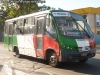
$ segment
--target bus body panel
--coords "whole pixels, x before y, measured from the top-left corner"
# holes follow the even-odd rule
[[[60,52],[60,48],[58,42],[52,38],[48,36],[44,35],[43,38],[44,36],[44,41],[43,46],[44,44],[44,50],[45,52],[44,53],[46,57],[46,50],[50,49],[54,51],[56,54],[59,61]]]
[[[76,51],[78,51],[78,45],[76,40],[74,39],[66,38],[61,36],[61,35],[57,35],[59,36],[58,41],[59,39],[60,48],[67,50],[71,50],[70,51],[74,49]]]
[[[36,23],[35,35],[37,35],[34,37],[35,43],[34,41],[35,47],[35,49],[37,58],[41,58],[44,59],[44,55],[43,44],[43,37],[44,33],[45,19],[45,14],[39,14],[41,15],[37,15],[35,18],[36,20],[35,24]]]
[[[6,45],[10,44],[9,43],[8,37],[9,39],[8,35],[4,35],[4,44]]]
[[[13,46],[18,46],[18,41],[16,35],[13,35],[12,38]]]
[[[95,41],[93,36],[92,38],[92,35],[89,37],[87,36],[86,35],[84,39],[83,36],[84,38],[83,33],[84,33],[88,35],[92,34],[92,31],[89,28],[89,26],[81,16],[77,14],[71,12],[60,10],[52,10],[54,11],[50,11],[35,13],[31,14],[8,20],[5,21],[8,22],[12,22],[12,25],[14,25],[14,23],[13,22],[19,20],[19,21],[23,19],[24,21],[24,19],[30,22],[32,21],[33,23],[33,18],[35,18],[34,22],[36,22],[33,24],[29,23],[29,26],[31,26],[31,27],[25,26],[25,27],[30,28],[33,26],[36,27],[32,29],[34,29],[34,32],[30,34],[31,33],[24,33],[24,27],[23,22],[18,23],[19,25],[18,26],[20,25],[19,29],[18,31],[21,32],[17,34],[13,34],[11,35],[9,34],[4,36],[4,44],[7,46],[12,48],[15,48],[13,47],[17,46],[19,50],[19,53],[25,55],[34,57],[39,58],[46,59],[48,56],[47,51],[49,50],[54,51],[57,57],[58,61],[63,62],[70,60],[70,59],[73,60],[75,59],[76,60],[84,59],[94,57],[96,53],[95,46]],[[52,28],[55,29],[56,34],[57,36],[55,40],[51,35],[47,35],[46,32],[47,32],[46,28],[48,25],[46,27],[46,22],[49,22],[49,26],[52,25]],[[65,22],[66,27],[67,26],[67,25],[67,21],[69,25],[68,26],[71,26],[72,23],[72,27],[70,27],[70,30],[63,30],[67,28],[68,27],[65,28],[64,26],[59,23],[63,18],[65,20],[60,22]],[[60,31],[60,25],[63,26],[64,27],[62,31],[67,31],[64,34],[61,32]],[[78,34],[81,33],[81,38],[77,37],[76,35]],[[81,28],[80,25],[81,24],[83,24],[84,28],[84,29]],[[22,35],[21,29],[23,30],[23,34]],[[74,26],[76,29],[78,30],[74,30]],[[28,18],[32,18],[31,20]],[[84,30],[85,28],[87,31]],[[74,31],[69,31],[71,30],[73,30]],[[80,24],[78,24],[79,21]],[[23,24],[23,25],[21,25],[20,24],[22,24]],[[74,20],[75,18],[75,22]],[[26,24],[28,25],[28,23]],[[76,28],[75,26],[76,24]],[[74,33],[74,37],[73,35]],[[52,13],[53,12],[55,13]],[[59,21],[58,20],[59,18]],[[10,31],[10,28],[9,29]]]
[[[4,45],[7,49],[8,50],[9,46],[8,48],[9,44],[9,36],[8,35],[4,35]]]
[[[64,62],[77,60],[81,60],[93,57],[96,55],[96,49],[92,49],[88,51],[79,52],[73,51],[75,50],[71,51],[65,50],[61,50],[61,54],[60,59],[61,57],[60,62]]]
[[[88,39],[75,39],[77,43],[79,49],[80,48],[82,48],[82,51],[85,51],[84,47],[85,49],[85,47],[89,47],[89,50],[87,49],[88,52],[90,49],[90,47]],[[80,53],[80,49],[79,50]]]
[[[33,39],[34,35],[25,35],[21,36],[23,35],[18,35],[17,38],[18,42],[18,46],[20,54],[22,54],[30,56],[36,57],[36,54],[34,46]]]
[[[34,35],[33,39],[34,47],[37,59],[38,58],[42,58],[43,59],[44,58],[44,54],[43,47],[41,48],[43,49],[38,49],[38,46],[41,46],[39,47],[43,46],[43,39],[42,41],[41,38],[42,39],[44,38],[40,36],[40,37],[39,36],[37,37],[37,35]],[[42,43],[39,43],[39,41],[40,40],[40,41]],[[41,39],[39,39],[37,38],[40,38]]]

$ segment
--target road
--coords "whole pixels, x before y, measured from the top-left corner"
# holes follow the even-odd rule
[[[50,66],[46,63],[46,61],[38,59],[36,59],[31,57],[23,56],[20,58],[16,58],[14,53],[12,52],[7,51],[4,47],[3,44],[0,44],[0,71],[1,69],[0,74],[1,75],[100,75],[100,49],[97,49],[97,53],[95,57],[94,58],[90,58],[87,62],[83,64],[78,62],[72,62],[62,63],[61,67],[57,68],[54,68]],[[4,71],[8,71],[10,73],[8,74]],[[7,68],[9,69],[4,69]]]

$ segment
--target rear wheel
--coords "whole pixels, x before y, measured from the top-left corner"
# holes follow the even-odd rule
[[[89,59],[87,58],[85,59],[79,60],[79,62],[84,63]]]
[[[48,59],[49,63],[50,66],[54,67],[58,67],[59,66],[59,62],[57,60],[57,56],[55,52],[51,52],[49,55]]]
[[[15,56],[19,58],[21,57],[20,52],[19,54],[19,50],[16,46],[15,51]]]

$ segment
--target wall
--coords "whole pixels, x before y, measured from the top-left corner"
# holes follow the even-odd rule
[[[96,30],[96,19],[95,14],[87,14],[87,22],[92,30],[92,31],[95,35],[97,33]]]
[[[92,30],[93,34],[94,32],[94,36],[96,43],[96,45],[100,45],[100,34],[97,34],[97,31],[100,31],[100,28],[97,28],[96,23],[96,15],[94,14],[87,14],[87,22]]]

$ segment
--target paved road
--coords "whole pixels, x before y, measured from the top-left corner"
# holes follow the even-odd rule
[[[4,67],[7,67],[7,64],[12,70],[12,75],[100,75],[100,49],[97,50],[97,53],[95,57],[88,60],[87,63],[83,64],[78,62],[72,62],[62,63],[62,66],[59,68],[54,68],[50,66],[46,63],[46,61],[38,59],[37,59],[30,57],[24,56],[21,58],[17,58],[15,57],[13,52],[6,51],[3,46],[4,45],[0,44],[0,68],[1,72],[3,72],[2,69],[3,71]],[[1,74],[0,75],[4,75],[3,73]],[[20,73],[25,72],[22,74]]]

